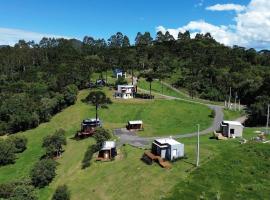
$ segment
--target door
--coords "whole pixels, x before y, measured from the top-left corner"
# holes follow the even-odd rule
[[[165,159],[166,155],[166,149],[162,149],[161,152],[161,158]]]

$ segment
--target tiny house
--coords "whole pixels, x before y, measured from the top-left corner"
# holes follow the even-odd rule
[[[95,160],[103,161],[107,161],[113,159],[117,154],[116,145],[115,141],[105,141],[104,143],[103,141],[102,148],[100,150],[98,154],[98,158]]]
[[[143,124],[142,120],[136,120],[132,121],[128,121],[128,123],[126,127],[128,130],[143,130]]]
[[[152,153],[159,156],[163,159],[167,160],[172,161],[179,158],[184,157],[184,144],[181,143],[171,138],[162,138],[160,139],[156,139],[152,144]]]
[[[94,134],[96,127],[101,127],[102,125],[102,123],[100,119],[98,117],[97,121],[96,118],[93,118],[89,119],[84,119],[81,124],[81,129],[77,134],[77,136],[90,136]]]
[[[233,138],[238,137],[242,137],[243,130],[244,126],[239,122],[235,121],[222,121],[220,125],[220,128],[221,132],[224,137]]]
[[[134,98],[135,92],[135,87],[132,85],[118,85],[117,87],[117,91],[115,93],[115,97],[118,98],[127,99]]]
[[[114,73],[114,75],[117,79],[121,77],[126,78],[126,72],[123,70],[118,68],[113,71]]]

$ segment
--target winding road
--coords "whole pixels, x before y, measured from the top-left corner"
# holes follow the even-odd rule
[[[120,128],[122,129],[115,129],[113,134],[119,138],[119,140],[118,144],[120,145],[125,144],[129,144],[136,147],[141,147],[143,148],[149,146],[150,143],[154,140],[161,137],[142,137],[137,135],[136,132],[126,130],[125,128]],[[165,95],[158,93],[152,92],[152,93],[164,98],[168,100],[179,100],[193,103],[205,105],[207,106],[215,112],[215,116],[213,120],[212,125],[208,128],[204,130],[200,131],[200,135],[204,135],[212,132],[219,129],[220,123],[223,119],[223,106],[204,103],[187,99],[181,98]],[[165,137],[171,137],[175,139],[183,138],[192,137],[197,135],[197,132],[192,132],[194,133],[178,134],[171,136],[162,136]],[[166,85],[166,86],[171,88],[176,91],[178,92],[180,91],[170,85]],[[148,92],[150,91],[139,88],[138,88],[140,91],[149,93]],[[241,122],[242,122],[243,118],[242,116],[241,118],[237,119]]]

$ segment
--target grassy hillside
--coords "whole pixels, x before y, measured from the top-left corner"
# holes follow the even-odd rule
[[[237,111],[225,109],[223,111],[224,115],[224,119],[227,120],[233,120],[238,118],[244,115],[244,111]]]

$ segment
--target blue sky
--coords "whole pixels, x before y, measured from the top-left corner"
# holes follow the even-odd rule
[[[235,17],[247,11],[236,12],[235,10],[210,10],[206,8],[217,4],[224,5],[229,3],[235,5],[241,5],[247,7],[253,1],[267,2],[264,0],[233,0],[229,2],[224,0],[135,0],[55,0],[46,0],[41,1],[33,0],[9,0],[7,1],[1,1],[0,8],[0,44],[8,43],[5,38],[8,34],[12,36],[12,30],[14,30],[14,34],[20,34],[23,36],[28,32],[43,34],[50,34],[53,36],[62,36],[73,37],[81,39],[86,35],[93,36],[97,38],[109,38],[109,36],[119,31],[129,36],[132,42],[133,42],[137,32],[150,31],[153,37],[155,34],[158,26],[162,26],[164,30],[171,29],[180,31],[191,22],[204,22],[215,27],[221,27],[225,26],[229,28],[236,25]],[[5,32],[1,40],[1,27],[10,30]],[[20,33],[15,33],[21,30],[25,31],[24,34]],[[204,32],[200,26],[198,32]],[[230,32],[235,32],[238,30],[230,30]],[[198,28],[193,28],[195,33]],[[186,29],[190,29],[189,25]]]

